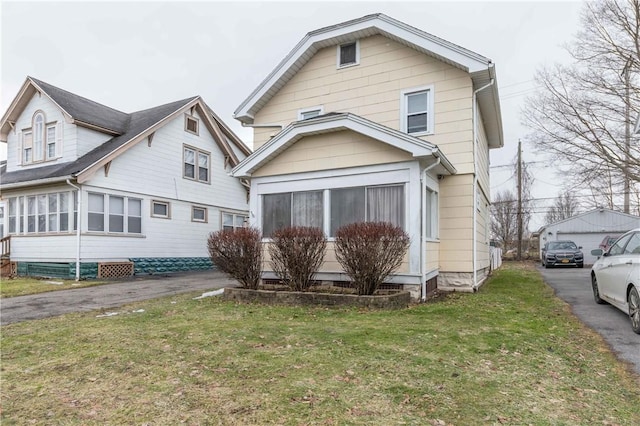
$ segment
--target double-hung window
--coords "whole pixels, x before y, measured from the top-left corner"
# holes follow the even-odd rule
[[[127,197],[94,193],[88,193],[88,230],[96,232],[124,233],[137,234],[141,234],[141,200]]]
[[[433,87],[424,87],[422,88],[410,89],[402,92],[401,99],[401,130],[409,134],[418,135],[433,133]]]
[[[205,151],[199,150],[195,148],[184,146],[184,165],[183,176],[184,178],[194,180],[200,182],[209,183],[210,177],[210,153]]]

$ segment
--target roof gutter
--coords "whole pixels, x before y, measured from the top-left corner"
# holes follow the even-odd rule
[[[35,180],[34,180],[4,184],[0,185],[1,190],[8,190],[21,188],[27,186],[40,185],[44,185],[56,183],[61,183],[74,177],[70,175],[65,176]]]

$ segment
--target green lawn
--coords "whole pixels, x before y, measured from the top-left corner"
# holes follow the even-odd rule
[[[60,278],[42,279],[24,277],[10,278],[10,279],[2,277],[0,280],[0,298],[11,297],[62,290],[100,285],[109,283],[108,281],[90,280],[79,281],[59,279]]]
[[[582,326],[544,284],[533,268],[510,263],[476,294],[453,294],[434,302],[399,311],[277,307],[254,305],[235,305],[214,297],[193,301],[194,293],[124,306],[117,316],[99,317],[99,311],[10,325],[2,327],[1,424],[118,424],[333,425],[356,424],[474,425],[478,424],[543,425],[640,425],[640,380],[613,357],[599,336]]]

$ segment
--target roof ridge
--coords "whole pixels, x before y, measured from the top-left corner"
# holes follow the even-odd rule
[[[31,76],[26,77],[31,80],[40,86],[45,85],[53,88],[60,91],[74,96],[101,106],[123,114],[128,114],[128,113],[96,101],[61,88],[41,80],[35,78]],[[41,87],[45,90],[46,90],[46,87]]]

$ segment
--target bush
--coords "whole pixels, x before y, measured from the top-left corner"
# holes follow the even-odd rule
[[[273,269],[277,276],[287,284],[292,291],[305,291],[311,286],[313,277],[322,264],[326,247],[326,240],[322,230],[314,227],[287,227],[275,231],[272,236],[271,259]]]
[[[391,273],[398,269],[409,246],[409,238],[403,229],[386,222],[364,222],[346,225],[336,230],[335,243],[336,258],[344,270],[351,278],[359,295],[373,295],[378,288]]]
[[[261,232],[255,228],[249,227],[247,228],[240,228],[233,230],[223,230],[211,233],[208,238],[207,242],[209,254],[213,264],[239,282],[243,288],[257,289],[259,285],[261,277],[262,248],[261,241]]]

